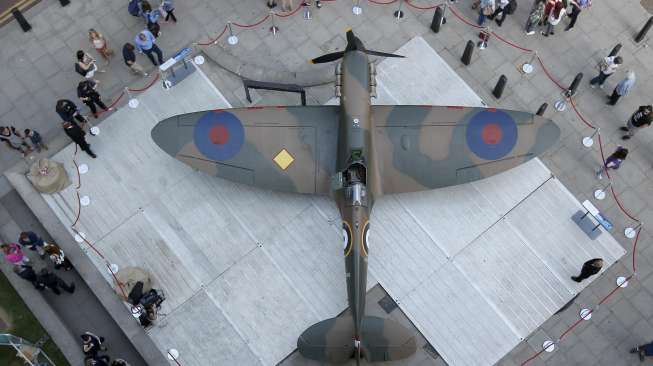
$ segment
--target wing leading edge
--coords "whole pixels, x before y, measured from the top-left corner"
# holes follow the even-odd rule
[[[465,183],[488,177],[512,168],[544,152],[556,142],[560,135],[560,128],[552,121],[529,113],[506,110],[481,108],[420,106],[372,106],[373,139],[372,143],[382,194],[427,190]]]
[[[289,192],[319,194],[328,194],[330,190],[330,178],[335,169],[338,128],[338,106],[309,106],[303,107],[258,107],[196,112],[175,116],[159,122],[150,133],[159,147],[175,158],[205,173],[233,181],[252,185],[261,188]]]

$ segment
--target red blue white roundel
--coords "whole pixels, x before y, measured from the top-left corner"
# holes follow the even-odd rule
[[[241,122],[234,114],[224,111],[211,111],[204,114],[197,123],[194,130],[194,142],[199,151],[207,158],[220,161],[227,160],[233,157],[239,152],[243,145],[245,135],[244,128]]]
[[[485,110],[477,113],[473,116],[468,124],[466,132],[466,138],[467,144],[472,152],[480,158],[487,160],[495,160],[500,159],[507,155],[514,147],[517,141],[518,133],[516,124],[514,120],[508,113],[498,110],[495,111]]]

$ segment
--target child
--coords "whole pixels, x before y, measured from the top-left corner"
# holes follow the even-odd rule
[[[29,129],[25,129],[24,132],[27,139],[28,137],[30,141],[34,150],[35,148],[37,152],[40,153],[42,148],[43,149],[48,150],[48,146],[43,143],[41,135],[36,131],[34,130]]]
[[[628,149],[621,146],[618,146],[616,151],[612,154],[605,160],[605,164],[598,169],[596,173],[597,179],[602,179],[602,174],[604,170],[613,169],[619,169],[620,165],[626,158],[628,154]]]
[[[6,243],[1,245],[0,244],[0,248],[5,256],[5,260],[10,263],[16,265],[25,265],[29,263],[29,258],[23,254],[20,245],[13,243]]]

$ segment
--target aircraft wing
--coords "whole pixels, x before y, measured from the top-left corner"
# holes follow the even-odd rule
[[[419,106],[372,106],[373,141],[372,146],[381,191],[385,194],[418,191],[443,187],[469,182],[488,177],[516,166],[542,153],[554,144],[560,136],[560,128],[552,121],[529,113],[487,108]]]
[[[236,182],[248,184],[266,189],[290,192],[318,194],[327,194],[330,190],[330,177],[335,171],[339,106],[302,106],[298,107],[256,107],[196,112],[175,116],[159,122],[151,132],[153,140],[167,153],[187,164],[208,174]]]

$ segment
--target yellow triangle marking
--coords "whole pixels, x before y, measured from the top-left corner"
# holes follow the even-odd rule
[[[284,148],[273,158],[273,160],[282,170],[286,170],[294,161],[295,160],[293,156]]]

